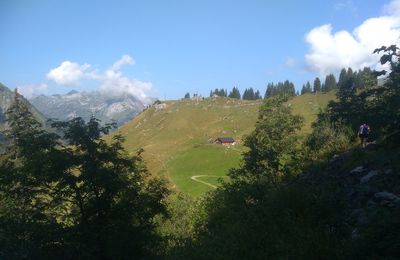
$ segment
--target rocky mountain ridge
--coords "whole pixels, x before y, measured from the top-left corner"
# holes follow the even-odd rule
[[[108,93],[98,91],[84,92],[78,92],[73,90],[64,95],[50,95],[52,96],[40,95],[35,97],[30,100],[31,103],[48,118],[60,120],[67,120],[76,117],[81,117],[87,121],[93,116],[100,120],[104,124],[114,122],[119,126],[135,117],[139,113],[143,110],[145,104],[134,96],[127,94],[112,95]]]

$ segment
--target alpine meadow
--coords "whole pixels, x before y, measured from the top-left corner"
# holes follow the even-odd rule
[[[400,0],[301,1],[152,1],[34,1],[17,0],[0,2],[0,30],[4,38],[0,45],[0,259],[304,259],[400,259]]]

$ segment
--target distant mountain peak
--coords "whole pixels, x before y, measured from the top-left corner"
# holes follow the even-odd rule
[[[66,94],[60,94],[49,96],[42,95],[31,99],[32,104],[40,111],[49,118],[54,118],[60,120],[68,120],[74,117],[82,117],[86,122],[93,116],[100,120],[103,124],[111,122],[116,122],[119,126],[132,119],[143,110],[145,104],[132,95],[127,95],[123,93],[111,95],[107,93],[100,91],[79,92],[74,89]]]
[[[73,90],[69,91],[66,95],[70,95],[74,94],[79,93],[79,92],[75,90]]]

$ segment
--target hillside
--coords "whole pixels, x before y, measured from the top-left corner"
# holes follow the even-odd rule
[[[110,136],[120,133],[126,138],[125,147],[131,154],[140,148],[144,149],[143,156],[150,171],[154,174],[166,176],[177,189],[195,196],[199,195],[219,184],[217,178],[226,178],[227,170],[240,164],[241,153],[245,150],[242,143],[244,135],[251,133],[257,120],[259,108],[263,100],[247,101],[225,98],[208,98],[203,100],[192,100],[188,99],[177,101],[168,101],[151,107],[123,126]],[[310,132],[312,123],[315,119],[320,108],[326,106],[329,100],[334,99],[334,92],[324,94],[307,94],[293,98],[288,103],[293,109],[294,113],[305,117],[305,125],[302,130],[302,134]],[[230,148],[210,143],[210,141],[218,137],[233,137],[238,143]]]
[[[6,116],[5,114],[7,110],[10,106],[13,101],[14,97],[14,92],[12,91],[4,85],[0,83],[0,143],[2,142],[3,138],[1,132],[5,130],[7,126],[6,125]],[[33,106],[25,99],[23,99],[28,105],[31,111],[38,120],[38,121],[44,125],[45,125],[47,120],[45,116],[42,114]]]

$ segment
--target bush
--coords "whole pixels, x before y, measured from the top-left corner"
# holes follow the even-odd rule
[[[326,119],[322,119],[313,125],[313,132],[306,138],[305,142],[305,146],[308,155],[311,160],[319,160],[327,158],[335,154],[342,152],[346,150],[350,147],[351,141],[355,139],[355,135],[349,127],[340,122],[333,122]]]

